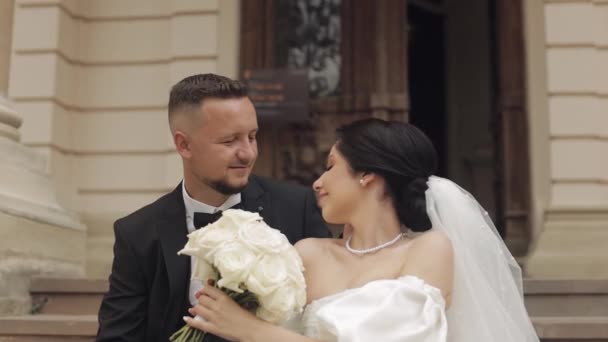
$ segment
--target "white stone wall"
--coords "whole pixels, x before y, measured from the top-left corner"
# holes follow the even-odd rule
[[[106,277],[112,254],[112,222],[117,218],[153,200],[174,187],[181,178],[181,163],[174,151],[167,125],[166,105],[170,86],[185,76],[195,73],[214,72],[235,77],[238,70],[239,0],[16,0],[9,87],[9,95],[24,120],[21,132],[23,142],[49,158],[49,169],[57,188],[60,201],[64,206],[81,214],[89,229],[87,270],[89,275]]]
[[[536,34],[532,31],[539,21],[543,23],[544,35],[535,41],[536,48],[529,43],[528,47],[543,54],[544,60],[540,63],[529,62],[529,67],[544,68],[544,92],[537,90],[538,80],[529,81],[532,97],[530,102],[537,105],[530,115],[547,115],[547,128],[538,130],[549,135],[532,135],[538,144],[544,145],[547,156],[536,153],[537,158],[547,159],[546,176],[550,181],[547,192],[544,215],[544,227],[530,265],[530,273],[542,276],[580,276],[603,277],[608,276],[608,220],[608,0],[546,0],[536,5],[527,4],[529,10],[537,6],[536,17],[528,20],[528,38]],[[530,69],[528,74],[533,75],[538,70]],[[543,122],[532,117],[531,122]]]
[[[596,1],[549,2],[545,5],[547,22],[547,55],[549,102],[553,190],[552,207],[599,207],[608,208],[608,1]]]

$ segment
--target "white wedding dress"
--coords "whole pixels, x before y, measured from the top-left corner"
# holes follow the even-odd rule
[[[447,338],[447,321],[445,311],[445,303],[440,290],[427,284],[422,280],[413,276],[405,276],[397,279],[373,281],[359,288],[349,289],[311,302],[306,308],[297,326],[292,327],[301,334],[325,342],[445,342]]]
[[[451,307],[446,310],[444,300],[439,289],[431,286],[415,276],[405,276],[397,279],[377,280],[358,288],[350,289],[311,302],[300,317],[291,321],[287,327],[303,335],[325,342],[532,342],[539,342],[538,338],[524,306],[521,269],[502,241],[486,212],[468,192],[449,180],[432,176],[427,183],[429,187],[426,193],[427,209],[433,229],[444,232],[450,239],[454,252],[454,278]]]

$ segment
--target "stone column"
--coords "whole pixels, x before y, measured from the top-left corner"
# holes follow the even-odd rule
[[[4,1],[0,1],[0,95],[6,95],[6,91],[8,87],[9,66],[11,39],[13,10],[14,6],[14,0],[6,0]]]
[[[527,38],[529,53],[529,82],[527,87],[533,108],[530,109],[532,133],[536,133],[534,140],[544,145],[543,151],[533,148],[532,162],[546,161],[541,174],[533,168],[533,175],[537,182],[542,182],[544,209],[541,216],[536,216],[542,220],[541,230],[536,232],[534,248],[527,265],[528,276],[543,278],[608,278],[608,177],[608,73],[608,61],[606,54],[608,43],[608,1],[567,2],[543,1],[525,2],[527,14]],[[539,119],[544,117],[545,128],[539,129]]]
[[[0,5],[0,100],[0,315],[22,314],[30,311],[29,282],[32,276],[42,275],[65,276],[78,276],[83,274],[83,266],[86,232],[85,227],[76,216],[63,209],[57,202],[52,182],[46,171],[46,161],[44,157],[19,142],[19,129],[22,119],[10,102],[3,94],[7,94],[11,27],[4,24],[12,22],[12,1],[2,1]]]

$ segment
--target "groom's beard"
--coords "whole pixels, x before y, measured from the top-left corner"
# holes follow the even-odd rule
[[[204,182],[209,186],[209,187],[222,194],[227,196],[236,194],[241,192],[245,189],[248,184],[246,183],[243,185],[237,186],[231,185],[227,182],[225,180],[211,181],[208,180]]]

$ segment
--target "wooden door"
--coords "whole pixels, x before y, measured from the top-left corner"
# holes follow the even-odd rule
[[[498,174],[499,184],[497,184],[498,202],[498,207],[502,209],[498,220],[504,225],[505,239],[512,253],[517,257],[524,257],[527,253],[531,236],[530,197],[530,168],[528,116],[526,112],[525,66],[522,0],[496,0],[495,4],[497,56],[497,92],[496,105],[497,109],[496,132],[496,143],[499,162],[496,169]]]
[[[256,173],[310,185],[321,172],[325,157],[334,141],[334,132],[337,127],[352,120],[369,116],[406,120],[408,111],[406,53],[406,8],[404,0],[342,0],[339,5],[341,36],[339,48],[341,60],[339,91],[328,96],[312,99],[310,121],[304,124],[281,126],[261,122],[260,156],[256,166]],[[290,0],[242,0],[241,31],[241,69],[286,67],[284,51],[280,51],[281,33],[286,29],[280,25],[294,25],[284,19],[285,11],[277,11],[289,4]]]

